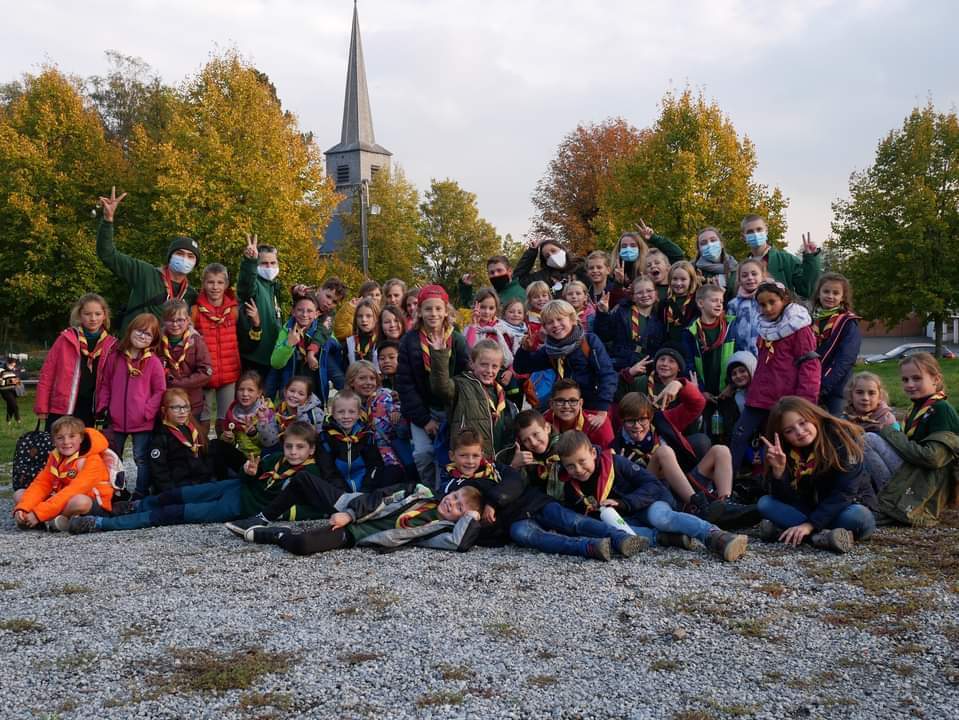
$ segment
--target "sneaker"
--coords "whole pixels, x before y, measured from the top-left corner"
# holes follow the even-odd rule
[[[63,515],[57,515],[53,520],[48,522],[54,526],[48,529],[52,531],[61,532],[67,532],[70,524],[70,518]]]
[[[813,546],[822,549],[826,549],[838,554],[843,554],[852,550],[854,545],[854,537],[851,531],[841,528],[837,528],[830,530],[823,530],[813,534],[810,537],[810,541]]]
[[[707,542],[707,547],[726,562],[732,562],[740,559],[745,553],[747,548],[748,540],[747,536],[739,534],[735,534],[716,529],[708,533]]]
[[[137,501],[117,500],[112,502],[111,507],[111,516],[120,516],[130,514],[136,512]]]
[[[693,540],[690,536],[678,533],[673,533],[658,531],[656,538],[658,547],[673,547],[688,550],[693,549]]]
[[[71,534],[82,534],[94,532],[101,530],[97,523],[97,518],[93,516],[85,515],[83,516],[75,516],[70,519],[68,529]]]
[[[258,527],[265,527],[269,526],[270,522],[261,512],[257,515],[225,523],[225,527],[232,532],[237,535],[244,537],[247,531]]]
[[[733,529],[750,527],[756,524],[760,519],[756,504],[742,504],[725,499],[715,501],[709,504],[705,512],[704,519],[708,522],[724,529]]]
[[[280,539],[285,535],[290,532],[290,527],[286,526],[255,526],[247,530],[243,535],[244,541],[259,544],[279,544]]]
[[[611,560],[611,540],[608,538],[589,540],[587,547],[587,557],[607,562]]]
[[[648,549],[649,545],[649,540],[645,537],[638,535],[634,535],[627,533],[623,533],[622,536],[616,538],[613,543],[616,552],[623,557],[628,558],[633,556]]]
[[[764,519],[759,522],[759,537],[763,542],[772,543],[778,542],[779,538],[782,533],[782,529],[775,525],[771,520]]]
[[[696,517],[705,518],[710,503],[706,496],[701,491],[693,494],[687,502],[683,511]]]

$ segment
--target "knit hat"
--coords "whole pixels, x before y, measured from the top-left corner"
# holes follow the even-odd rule
[[[424,286],[419,292],[418,297],[419,306],[431,299],[440,299],[449,304],[449,297],[447,292],[442,286],[434,284]]]
[[[678,374],[683,375],[686,371],[686,362],[682,352],[675,346],[670,344],[669,344],[665,344],[655,353],[654,360],[654,364],[661,356],[668,356],[674,359],[678,366]]]
[[[728,382],[730,369],[735,365],[743,365],[749,372],[751,379],[754,374],[757,366],[757,358],[749,351],[743,350],[732,353],[726,365],[725,374]]]
[[[174,237],[169,246],[166,258],[168,263],[171,257],[177,250],[186,250],[193,253],[196,257],[197,264],[199,264],[200,258],[200,250],[197,241],[189,237],[184,236]]]

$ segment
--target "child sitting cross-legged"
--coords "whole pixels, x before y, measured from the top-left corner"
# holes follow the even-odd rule
[[[21,528],[34,528],[45,524],[48,529],[63,531],[67,529],[71,517],[84,515],[91,512],[108,513],[112,510],[113,489],[104,455],[108,450],[108,442],[105,436],[95,429],[85,428],[82,421],[66,414],[54,421],[51,430],[54,447],[44,467],[27,488],[18,492],[13,513],[16,524]]]
[[[656,544],[690,548],[690,537],[699,540],[710,550],[725,561],[736,561],[746,553],[747,536],[730,533],[693,515],[675,511],[675,499],[667,487],[647,470],[608,450],[600,450],[591,444],[584,433],[572,430],[561,434],[555,448],[563,468],[559,477],[564,483],[564,504],[571,509],[589,514],[599,513],[603,507],[613,507],[634,530],[641,528],[653,528],[659,531],[656,538]]]
[[[257,415],[256,427],[259,438],[263,445],[263,454],[269,454],[282,451],[282,436],[289,424],[297,420],[304,421],[314,427],[322,426],[324,414],[321,400],[313,393],[313,386],[311,378],[307,376],[293,376],[283,389],[282,400],[273,411],[267,409]]]

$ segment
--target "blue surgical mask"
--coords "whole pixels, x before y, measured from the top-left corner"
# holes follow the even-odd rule
[[[709,261],[716,262],[721,258],[722,248],[721,242],[717,241],[711,241],[699,249],[702,256]]]
[[[171,256],[168,264],[171,271],[185,275],[190,273],[195,266],[196,262],[184,258],[184,257],[177,255]]]
[[[628,246],[624,247],[621,247],[619,251],[619,255],[622,260],[626,262],[635,262],[639,257],[639,250],[637,247]]]
[[[746,235],[746,241],[749,246],[755,248],[761,247],[767,243],[767,232],[757,232]]]

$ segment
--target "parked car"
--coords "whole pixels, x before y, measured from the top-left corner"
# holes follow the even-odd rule
[[[910,343],[898,346],[884,353],[868,355],[864,357],[865,364],[872,364],[895,360],[899,360],[921,352],[935,353],[935,343]],[[955,351],[943,345],[943,359],[955,359],[957,356]]]

